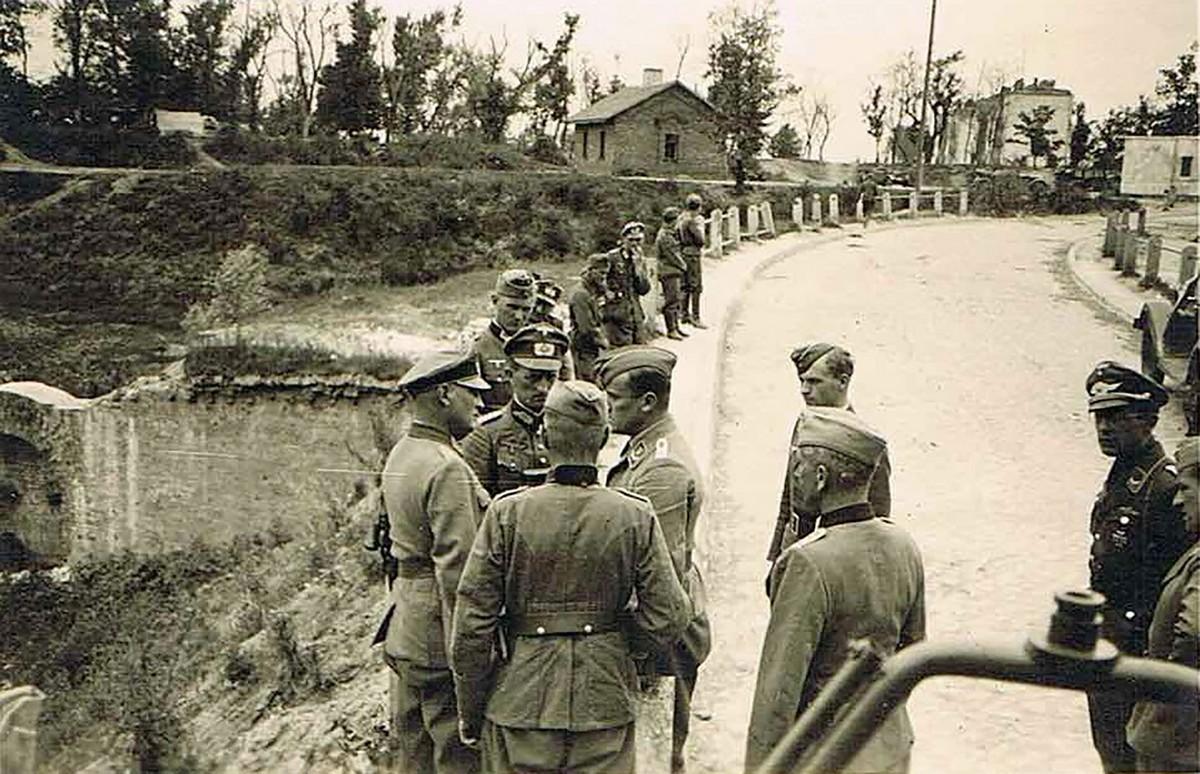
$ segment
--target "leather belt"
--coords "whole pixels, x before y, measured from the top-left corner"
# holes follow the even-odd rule
[[[564,611],[549,613],[527,614],[514,617],[509,624],[509,631],[512,636],[525,637],[583,635],[599,634],[619,630],[618,618],[615,612],[609,611],[579,612]]]
[[[398,576],[407,579],[412,579],[428,577],[433,577],[434,573],[434,566],[432,560],[424,557],[407,557],[398,561]]]

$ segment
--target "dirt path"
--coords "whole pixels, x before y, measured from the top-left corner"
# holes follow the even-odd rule
[[[868,233],[865,238],[817,247],[772,266],[751,286],[730,326],[721,395],[708,534],[708,577],[716,641],[713,655],[702,673],[699,700],[715,717],[693,725],[692,771],[739,772],[767,608],[763,587],[765,553],[775,516],[788,434],[800,397],[787,352],[801,340],[830,340],[847,345],[859,361],[851,395],[860,414],[890,438],[894,516],[918,539],[926,561],[929,637],[940,641],[1021,642],[1029,631],[1044,629],[1055,590],[1086,584],[1087,512],[1107,465],[1096,447],[1081,387],[1092,364],[1106,357],[1137,363],[1128,324],[1092,310],[1060,272],[1067,243],[1093,233],[1097,220],[1084,218],[973,223]],[[1090,743],[1084,698],[1077,694],[962,680],[941,680],[920,687],[910,705],[917,736],[914,772],[1033,771],[1080,772],[1099,770]],[[1182,423],[1173,415],[1160,426],[1163,436],[1178,437]]]

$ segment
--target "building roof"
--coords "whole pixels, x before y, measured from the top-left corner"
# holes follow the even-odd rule
[[[679,87],[710,109],[715,110],[710,103],[680,81],[670,81],[651,86],[626,87],[615,93],[605,97],[567,119],[567,123],[586,124],[606,122],[653,97],[674,87]]]

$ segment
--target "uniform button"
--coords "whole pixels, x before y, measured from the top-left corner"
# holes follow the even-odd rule
[[[1100,540],[1100,534],[1098,533],[1093,533],[1092,536],[1094,540]]]
[[[1121,516],[1119,519],[1119,523],[1123,525],[1124,525],[1128,524],[1130,520],[1127,516]]]
[[[1124,614],[1126,619],[1132,619],[1136,616],[1135,615],[1134,611],[1130,611],[1126,610]]]
[[[544,635],[546,630],[544,626],[539,626],[537,627],[536,628],[536,634],[539,635]]]
[[[583,628],[583,633],[588,634],[592,633],[593,627],[589,624],[585,624]]]
[[[539,457],[539,462],[542,464],[546,464],[548,461],[546,457]]]

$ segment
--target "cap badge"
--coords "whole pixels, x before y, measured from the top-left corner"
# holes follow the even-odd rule
[[[533,355],[540,357],[554,357],[556,351],[554,345],[548,342],[535,342],[533,345]]]
[[[1091,392],[1092,395],[1096,395],[1105,394],[1116,391],[1121,386],[1120,383],[1113,383],[1098,381],[1092,385]]]

